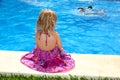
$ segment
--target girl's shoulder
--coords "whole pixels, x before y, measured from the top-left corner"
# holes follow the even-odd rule
[[[42,31],[41,30],[37,30],[36,33],[37,34],[42,33]]]
[[[42,31],[41,30],[37,30],[36,32],[36,36],[40,36],[42,33]]]
[[[57,36],[59,35],[58,32],[54,31],[53,33]]]
[[[60,38],[59,33],[57,32],[55,32],[55,36],[56,38]]]

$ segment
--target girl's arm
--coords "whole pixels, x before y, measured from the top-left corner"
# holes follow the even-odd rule
[[[63,50],[62,45],[59,34],[56,32],[57,44],[60,51],[62,51]]]
[[[38,47],[39,37],[39,31],[36,31],[35,37],[36,43],[36,47],[37,45],[36,49]],[[37,61],[39,56],[38,53],[35,52],[34,55],[34,60]]]
[[[35,40],[36,40],[36,44],[38,47],[39,35],[39,31],[36,31]]]

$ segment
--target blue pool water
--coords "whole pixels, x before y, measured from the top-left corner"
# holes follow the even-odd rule
[[[67,52],[72,53],[82,53],[87,54],[85,53],[96,54],[120,54],[120,3],[119,1],[105,0],[92,0],[89,1],[85,0],[83,1],[81,0],[34,0],[0,0],[0,50],[5,50],[26,51],[32,51],[35,45],[35,28],[38,15],[40,10],[48,8],[53,10],[57,13],[58,19],[55,30],[59,32],[62,41],[63,47]],[[87,8],[88,5],[93,5],[94,8],[99,9],[104,9],[105,11],[105,15],[99,15],[85,16],[78,11],[77,9],[79,6]]]

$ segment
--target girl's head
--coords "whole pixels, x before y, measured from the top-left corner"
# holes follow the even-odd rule
[[[51,10],[47,9],[43,10],[42,10],[38,18],[37,24],[37,28],[39,26],[41,26],[43,31],[46,32],[48,32],[48,30],[54,30],[55,25],[57,18],[56,14],[54,14],[56,13]]]

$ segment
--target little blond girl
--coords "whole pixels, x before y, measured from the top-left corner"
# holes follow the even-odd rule
[[[56,14],[51,10],[42,10],[39,17],[38,18],[37,24],[36,37],[36,46],[33,51],[28,53],[21,58],[21,62],[30,68],[38,71],[45,72],[51,72],[49,73],[57,72],[61,72],[69,70],[74,67],[74,61],[69,54],[66,54],[63,48],[62,47],[62,46],[59,35],[58,33],[54,31],[55,25],[57,18]]]

